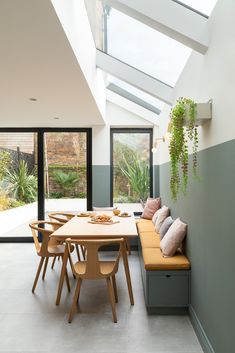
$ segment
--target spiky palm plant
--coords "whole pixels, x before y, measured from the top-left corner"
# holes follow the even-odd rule
[[[63,191],[63,196],[66,197],[67,191],[77,183],[79,179],[77,173],[73,172],[65,173],[61,171],[56,171],[58,172],[54,172],[53,176],[56,183],[61,186],[61,187]]]
[[[5,180],[10,183],[9,189],[15,199],[28,203],[35,201],[37,196],[37,177],[29,172],[27,163],[23,160],[20,160],[19,164],[17,169],[10,169],[6,170],[5,176]]]

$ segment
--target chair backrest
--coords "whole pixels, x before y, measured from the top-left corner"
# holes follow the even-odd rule
[[[66,239],[66,243],[67,251],[71,252],[70,247],[71,244],[77,244],[83,247],[85,247],[86,251],[86,257],[84,269],[84,273],[79,273],[79,276],[84,279],[98,279],[102,278],[107,277],[107,275],[111,276],[116,273],[118,269],[119,261],[121,255],[124,250],[124,238],[118,239],[108,239],[103,240],[99,239],[85,240],[78,240]],[[118,253],[114,261],[113,259],[114,265],[110,267],[110,272],[102,273],[101,268],[101,264],[98,253],[100,247],[107,245],[111,245],[112,244],[118,244],[119,246]],[[73,270],[75,274],[74,266],[73,264]],[[106,261],[101,261],[103,263]]]
[[[46,221],[35,221],[29,224],[29,225],[31,229],[33,237],[36,250],[38,254],[39,255],[45,257],[51,254],[48,251],[48,245],[50,240],[50,236],[52,233],[63,225],[63,223]],[[41,233],[42,237],[42,241],[40,244],[39,239],[39,233]]]
[[[52,212],[48,214],[48,218],[49,216],[50,220],[54,221],[55,220],[59,222],[64,223],[68,222],[69,220],[75,216],[75,214],[64,212]]]

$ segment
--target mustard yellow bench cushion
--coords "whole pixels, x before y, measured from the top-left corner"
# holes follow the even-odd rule
[[[155,231],[155,228],[153,223],[151,222],[153,221],[149,221],[147,222],[143,222],[137,223],[137,226],[139,233],[148,231],[153,232]]]
[[[184,255],[180,253],[176,253],[173,257],[165,258],[164,258],[160,249],[161,248],[145,248],[147,247],[143,248],[142,247],[143,259],[146,271],[147,270],[186,270],[190,269],[190,263],[188,259]]]
[[[136,224],[143,223],[147,223],[152,222],[152,221],[145,219],[141,218],[137,218],[139,219],[136,219]]]
[[[160,248],[160,239],[159,235],[155,232],[141,232],[139,236],[140,238],[142,248]]]

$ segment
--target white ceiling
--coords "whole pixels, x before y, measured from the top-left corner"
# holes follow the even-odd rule
[[[103,119],[74,54],[71,48],[52,5],[49,0],[6,0],[0,2],[0,127],[81,127],[104,123]],[[28,100],[32,97],[38,98],[36,102]],[[53,118],[60,117],[59,121]]]

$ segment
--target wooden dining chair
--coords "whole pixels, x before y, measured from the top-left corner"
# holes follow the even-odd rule
[[[71,323],[76,307],[77,303],[79,299],[80,290],[82,282],[85,279],[91,280],[106,279],[108,291],[109,298],[112,310],[113,320],[116,324],[117,318],[115,306],[115,302],[118,302],[117,288],[116,284],[116,280],[115,276],[118,270],[119,264],[119,260],[121,255],[124,250],[125,243],[123,238],[119,239],[91,240],[76,240],[66,239],[66,244],[68,253],[70,253],[72,249],[71,246],[74,244],[78,244],[85,247],[87,255],[86,257],[86,261],[78,262],[72,265],[73,272],[77,279],[77,284],[74,295],[73,300],[68,319],[68,322]],[[104,261],[99,260],[99,253],[98,255],[99,248],[105,245],[110,245],[119,244],[119,248],[117,258],[113,261]]]
[[[41,258],[37,271],[32,289],[33,294],[34,293],[38,280],[43,264],[44,262],[44,266],[42,278],[44,281],[45,277],[49,258],[63,257],[65,250],[65,245],[58,243],[57,239],[50,238],[50,235],[62,225],[62,224],[58,222],[42,221],[35,221],[29,224],[31,229],[36,250],[38,256],[42,257]],[[70,286],[67,271],[66,269],[66,281],[69,292],[70,290]],[[39,234],[41,234],[42,240],[40,243],[39,239]],[[69,256],[70,263],[72,268],[72,263],[71,256]],[[73,251],[74,247],[69,250]]]
[[[63,224],[67,222],[71,219],[76,216],[75,214],[64,212],[60,212],[50,212],[48,215],[48,216],[51,221],[55,221],[59,222]],[[81,247],[76,244],[75,246],[76,248],[77,256],[79,261],[81,261],[81,260],[80,251],[83,259],[85,259],[86,254],[85,253],[85,249],[82,247]],[[56,258],[54,260],[51,267],[53,269]]]

